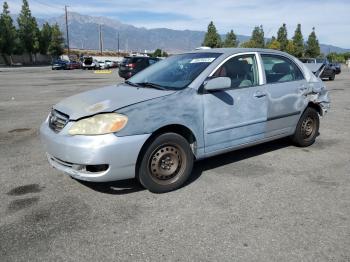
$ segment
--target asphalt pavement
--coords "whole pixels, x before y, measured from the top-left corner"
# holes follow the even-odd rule
[[[121,82],[115,70],[110,74],[95,74],[91,71],[53,71],[48,67],[31,67],[27,68],[0,68],[0,261],[219,261],[350,261],[350,70],[345,68],[335,81],[325,81],[332,98],[331,110],[321,122],[320,134],[315,144],[307,148],[297,148],[284,139],[237,151],[197,162],[190,181],[181,189],[167,194],[153,194],[143,189],[133,180],[100,184],[79,182],[50,167],[47,161],[38,136],[38,130],[41,123],[47,116],[52,105],[66,97],[84,91]]]

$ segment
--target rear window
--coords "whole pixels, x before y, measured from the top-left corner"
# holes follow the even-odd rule
[[[123,64],[127,64],[141,62],[142,60],[146,60],[148,58],[138,57],[125,57],[122,61]]]
[[[86,64],[90,63],[91,64],[93,60],[90,56],[89,58],[84,58],[84,63]]]

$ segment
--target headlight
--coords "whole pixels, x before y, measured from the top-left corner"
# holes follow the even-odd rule
[[[74,123],[71,127],[68,132],[71,135],[98,135],[112,133],[119,131],[124,128],[127,123],[128,119],[126,116],[120,114],[114,113],[107,113],[105,114],[100,114],[87,118],[78,121]]]

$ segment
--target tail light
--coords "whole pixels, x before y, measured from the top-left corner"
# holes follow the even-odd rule
[[[132,68],[132,69],[137,65],[135,63],[131,63],[126,65],[128,66],[126,67]]]

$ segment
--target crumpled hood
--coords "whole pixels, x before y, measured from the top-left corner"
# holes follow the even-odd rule
[[[322,63],[305,63],[304,66],[308,68],[316,77],[319,77],[321,74],[324,68],[324,64]]]
[[[80,118],[103,112],[111,112],[123,107],[159,97],[170,95],[176,91],[168,91],[149,88],[139,88],[127,85],[128,84],[122,84],[120,85],[114,85],[85,92],[69,97],[56,104],[53,108],[68,115],[71,120],[76,120]]]

